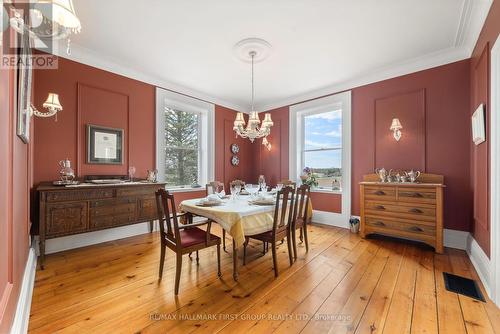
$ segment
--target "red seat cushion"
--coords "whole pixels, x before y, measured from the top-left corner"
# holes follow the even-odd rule
[[[206,231],[196,227],[185,229],[184,229],[180,231],[181,244],[183,248],[189,247],[198,244],[204,244],[206,240]],[[211,239],[217,239],[218,237],[211,234]]]

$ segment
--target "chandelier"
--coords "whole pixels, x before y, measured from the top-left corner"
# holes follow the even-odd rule
[[[28,19],[29,23],[24,21],[22,14],[18,11],[15,11],[14,16],[10,20],[10,24],[13,29],[20,33],[28,32],[31,38],[48,39],[56,40],[59,39],[67,39],[67,47],[66,51],[68,55],[71,53],[70,46],[70,35],[80,33],[81,29],[81,23],[75,12],[72,0],[36,0],[33,6],[30,10]]]
[[[260,138],[264,137],[265,141],[268,142],[266,137],[270,134],[271,128],[274,124],[271,118],[271,114],[267,112],[261,124],[258,112],[254,111],[254,60],[257,53],[255,50],[251,50],[249,53],[251,60],[251,111],[248,119],[248,123],[246,125],[244,117],[242,112],[238,112],[235,119],[233,129],[238,137],[238,135],[243,138],[247,138],[253,143],[256,138]]]

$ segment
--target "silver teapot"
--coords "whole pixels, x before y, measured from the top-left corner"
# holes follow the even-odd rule
[[[390,171],[388,171],[384,168],[380,168],[382,169],[375,169],[375,173],[377,174],[380,179],[380,182],[386,183],[384,182],[390,182],[389,178],[390,178],[392,172],[392,168]]]
[[[59,161],[59,164],[61,168],[59,172],[60,177],[61,181],[66,182],[72,182],[75,177],[74,171],[71,167],[71,163],[69,159],[67,158],[64,160]]]
[[[415,171],[411,170],[410,172],[405,172],[406,177],[410,180],[409,181],[413,183],[416,182],[416,181],[421,174],[421,172],[419,171]]]

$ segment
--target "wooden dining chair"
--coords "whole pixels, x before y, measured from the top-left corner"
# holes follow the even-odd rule
[[[262,241],[271,245],[275,277],[279,276],[276,248],[276,242],[284,240],[285,237],[287,241],[290,265],[293,265],[293,259],[291,237],[291,231],[294,201],[294,190],[290,187],[285,187],[277,193],[273,222],[273,226],[271,230],[266,232],[255,235],[247,236],[245,238],[243,260],[243,264],[246,265],[246,249],[250,238]]]
[[[178,218],[186,214],[177,214],[174,197],[164,189],[159,189],[156,193],[156,198],[161,240],[161,249],[159,273],[159,280],[162,276],[166,249],[167,247],[176,253],[175,295],[177,295],[179,290],[180,275],[182,266],[182,256],[189,253],[213,246],[217,246],[218,276],[221,277],[220,258],[220,237],[210,234],[211,224],[211,220],[194,223],[192,221],[192,216],[186,216],[190,220],[188,224],[184,225],[180,224]],[[207,225],[206,231],[198,227],[203,225]]]
[[[296,189],[295,201],[294,205],[291,230],[293,247],[294,257],[295,261],[297,258],[296,229],[300,230],[300,238],[301,242],[305,242],[306,252],[308,252],[309,248],[308,244],[307,227],[310,218],[308,213],[309,209],[310,193],[310,185],[304,184]]]
[[[295,189],[296,187],[296,183],[290,180],[286,179],[280,182],[284,187],[287,186],[291,187]]]
[[[206,194],[207,196],[212,194],[221,192],[221,191],[225,190],[224,183],[219,181],[212,181],[207,184],[206,185]],[[222,239],[223,249],[226,253],[226,232],[222,227]]]

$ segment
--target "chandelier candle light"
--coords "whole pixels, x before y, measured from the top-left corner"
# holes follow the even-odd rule
[[[238,137],[238,135],[243,138],[247,138],[253,143],[256,138],[266,137],[270,134],[271,128],[274,124],[271,118],[271,113],[266,113],[262,122],[262,124],[260,120],[258,113],[254,109],[254,60],[257,52],[253,50],[248,53],[251,58],[251,85],[252,89],[251,94],[251,110],[248,121],[245,128],[245,120],[242,112],[238,112],[235,119],[233,129]],[[266,147],[268,146],[264,144]]]

